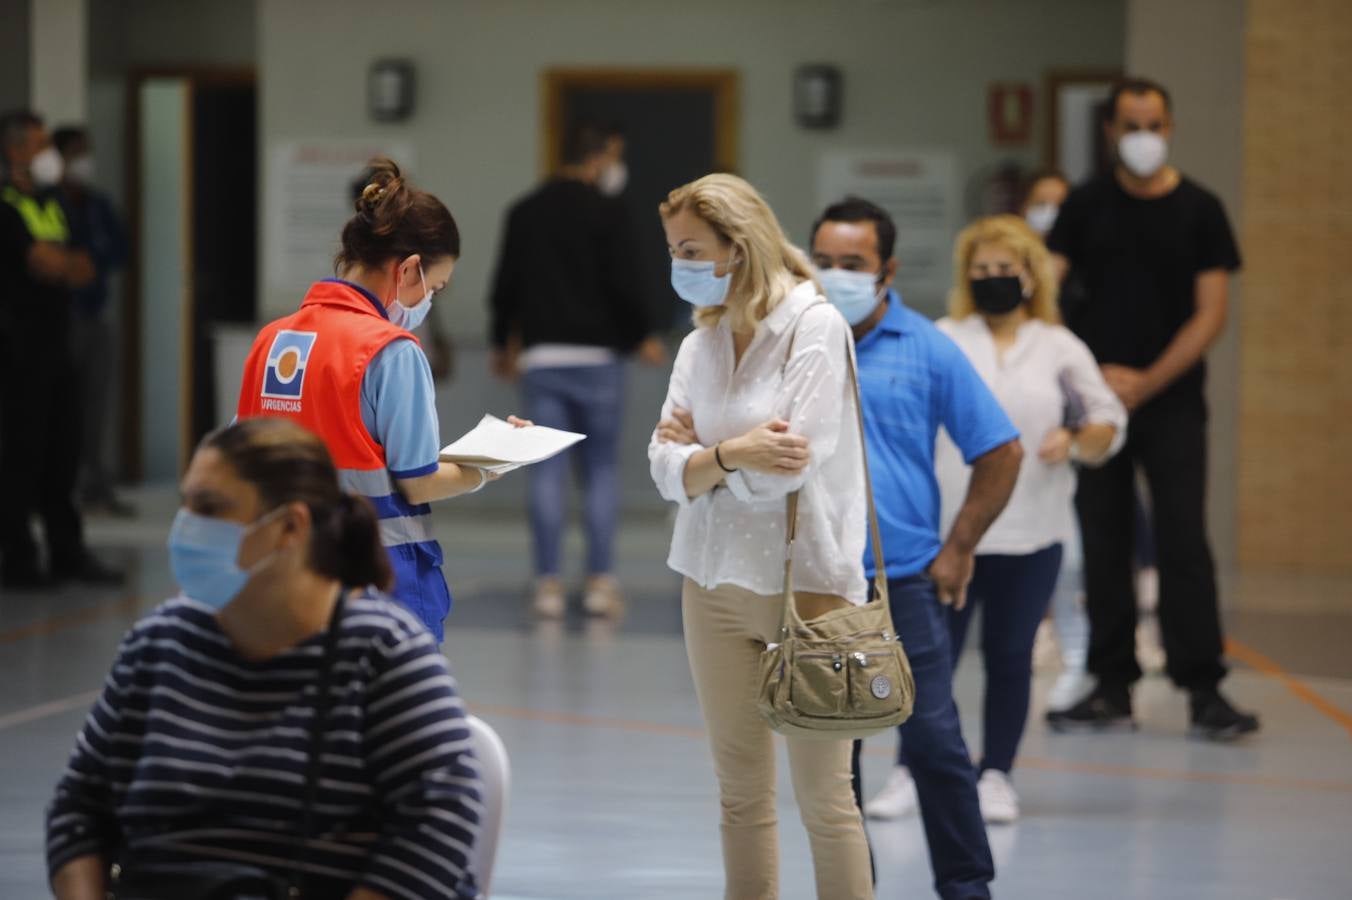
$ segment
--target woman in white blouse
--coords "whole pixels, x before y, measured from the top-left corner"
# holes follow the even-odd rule
[[[751,185],[732,175],[711,175],[673,191],[661,207],[676,293],[696,307],[696,327],[679,348],[660,422],[648,447],[652,474],[661,495],[679,506],[668,565],[685,576],[682,601],[685,639],[696,691],[708,730],[720,789],[726,898],[777,898],[778,863],[773,733],[755,709],[760,655],[780,625],[787,494],[800,491],[799,525],[794,552],[796,586],[803,592],[841,596],[858,605],[867,599],[862,564],[866,515],[861,450],[848,366],[852,345],[846,321],[822,296],[806,256],[789,243],[771,209]],[[796,796],[810,840],[819,898],[872,898],[870,859],[860,814],[852,795],[850,742],[788,739],[789,762]]]
[[[959,234],[955,255],[955,282],[948,315],[937,326],[955,341],[996,396],[1022,436],[1024,458],[1011,499],[978,546],[967,607],[951,614],[954,659],[958,659],[970,620],[977,607],[983,609],[982,646],[986,677],[981,777],[978,787],[983,814],[988,822],[1009,822],[1018,818],[1018,800],[1009,777],[1028,714],[1034,638],[1057,582],[1064,543],[1073,536],[1074,462],[1095,466],[1110,457],[1125,442],[1126,411],[1104,381],[1090,350],[1059,322],[1056,279],[1049,254],[1038,235],[1019,216],[1005,215],[980,219]],[[942,440],[935,459],[946,516],[965,494],[968,472],[954,446]]]

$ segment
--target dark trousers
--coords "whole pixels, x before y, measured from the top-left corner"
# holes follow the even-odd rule
[[[899,729],[915,783],[938,896],[946,900],[982,900],[991,896],[989,884],[996,875],[976,792],[976,772],[962,735],[957,708],[952,695],[952,659],[947,612],[939,601],[933,583],[923,575],[889,581],[890,604],[894,625],[910,660],[917,690],[913,714]],[[860,742],[855,743],[856,788],[862,798],[859,761]]]
[[[77,377],[66,347],[53,341],[24,341],[14,338],[0,363],[0,476],[0,553],[5,571],[17,573],[33,572],[38,566],[38,548],[29,525],[32,514],[40,515],[48,547],[50,567],[55,571],[74,564],[83,552],[81,525],[73,497],[80,456],[81,419]]]
[[[985,675],[983,751],[978,770],[994,769],[1010,773],[1028,718],[1034,639],[1054,591],[1062,560],[1061,543],[1027,555],[978,555],[966,605],[961,611],[950,610],[954,665],[961,656],[970,623],[978,607],[982,614],[981,644]]]
[[[1204,506],[1207,457],[1206,413],[1202,399],[1165,397],[1148,405],[1131,418],[1125,449],[1099,469],[1085,468],[1080,471],[1076,502],[1083,536],[1087,608],[1092,630],[1087,668],[1107,687],[1125,688],[1143,674],[1135,657],[1137,610],[1132,567],[1133,552],[1134,476],[1137,465],[1143,469],[1150,493],[1160,591],[1158,614],[1170,679],[1181,688],[1192,690],[1213,688],[1225,676],[1214,564],[1206,534]]]

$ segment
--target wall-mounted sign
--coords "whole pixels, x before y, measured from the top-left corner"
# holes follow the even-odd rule
[[[992,83],[988,89],[988,111],[990,136],[993,143],[999,146],[1025,145],[1031,140],[1033,127],[1033,90],[1030,85],[1019,83]]]

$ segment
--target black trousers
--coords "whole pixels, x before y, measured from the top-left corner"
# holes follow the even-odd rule
[[[5,571],[20,573],[36,570],[39,552],[30,527],[30,519],[35,512],[42,520],[51,569],[57,571],[75,564],[84,552],[81,524],[74,498],[81,448],[81,417],[77,374],[64,339],[22,341],[12,337],[0,364],[0,487],[0,554]]]
[[[1125,687],[1142,677],[1135,653],[1137,610],[1133,573],[1134,478],[1138,466],[1143,470],[1152,500],[1151,516],[1155,537],[1160,591],[1158,613],[1170,679],[1181,688],[1192,690],[1214,688],[1225,675],[1214,562],[1206,533],[1205,516],[1207,449],[1206,407],[1201,395],[1165,396],[1147,405],[1130,419],[1126,447],[1103,467],[1080,469],[1076,503],[1083,536],[1087,609],[1092,631],[1087,668],[1106,686]]]

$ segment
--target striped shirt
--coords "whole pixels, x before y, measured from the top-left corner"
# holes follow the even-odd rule
[[[320,633],[265,661],[249,661],[235,652],[209,609],[183,597],[165,603],[137,623],[124,640],[103,691],[84,725],[47,816],[47,858],[51,874],[75,858],[96,853],[111,861],[121,852],[162,861],[222,860],[257,865],[285,875],[301,855],[299,837],[309,743],[324,641]],[[479,775],[456,686],[432,638],[416,619],[393,602],[373,594],[348,600],[339,626],[311,837],[306,853],[309,897],[341,896],[358,883],[393,898],[469,898],[478,893],[468,863],[481,818]]]

